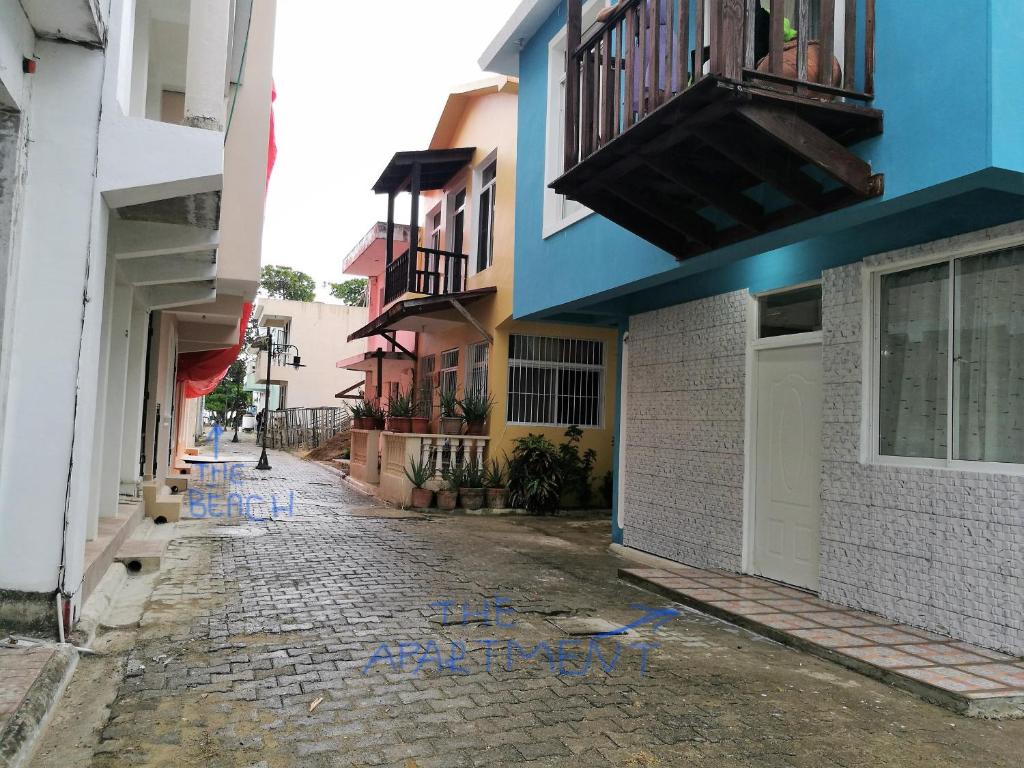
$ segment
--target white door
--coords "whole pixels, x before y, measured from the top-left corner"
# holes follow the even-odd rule
[[[816,591],[819,581],[821,502],[820,487],[823,395],[821,345],[809,345],[767,349],[757,352],[757,389],[753,569],[755,574]]]

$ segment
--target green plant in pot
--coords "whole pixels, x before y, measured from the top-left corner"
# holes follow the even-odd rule
[[[366,429],[374,429],[379,430],[384,428],[385,424],[385,413],[382,407],[376,401],[368,400],[364,400],[365,416],[367,425]]]
[[[484,469],[474,460],[466,463],[461,472],[462,476],[459,491],[462,507],[468,511],[476,511],[482,508],[485,494],[484,483]]]
[[[462,431],[462,418],[459,414],[458,409],[458,401],[454,392],[442,389],[439,393],[440,425],[440,430],[442,434],[449,435],[459,435]]]
[[[421,387],[412,404],[411,425],[410,431],[415,434],[425,434],[429,433],[430,427],[429,422],[431,389],[428,387]]]
[[[524,509],[534,514],[547,514],[557,512],[564,480],[562,465],[558,449],[542,435],[531,434],[515,441],[515,445],[508,469],[509,501],[513,507]]]
[[[507,486],[507,457],[504,463],[495,458],[489,462],[484,473],[484,480],[486,503],[486,507],[490,509],[503,509],[507,508],[508,491]]]
[[[355,429],[368,429],[365,404],[362,400],[348,406],[352,421],[352,427]]]
[[[410,466],[404,470],[407,477],[414,486],[411,493],[411,505],[416,508],[426,509],[432,506],[433,491],[425,486],[434,474],[427,462],[413,458],[410,462]]]
[[[387,426],[389,431],[397,433],[409,433],[411,429],[411,419],[413,412],[413,395],[409,392],[399,392],[388,397]]]
[[[463,473],[462,469],[453,463],[442,470],[442,486],[437,492],[437,497],[438,509],[449,511],[456,509],[459,493],[459,489],[463,482]]]
[[[462,418],[466,424],[466,434],[471,435],[484,435],[486,421],[494,404],[493,398],[478,390],[467,390],[463,399],[457,402],[462,414]]]

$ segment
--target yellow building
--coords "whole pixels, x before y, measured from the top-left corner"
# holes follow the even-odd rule
[[[496,76],[451,92],[427,150],[396,153],[373,189],[388,196],[388,222],[369,235],[346,260],[346,272],[370,277],[371,321],[350,337],[371,339],[366,354],[343,365],[367,372],[367,397],[383,400],[413,380],[416,392],[429,393],[429,434],[356,433],[353,450],[353,478],[375,487],[379,496],[406,504],[411,487],[402,470],[417,456],[441,466],[452,454],[469,458],[511,456],[515,440],[533,432],[560,444],[569,426],[578,425],[583,431],[581,450],[592,448],[598,453],[594,475],[599,481],[611,468],[617,338],[613,330],[558,324],[516,321],[513,315],[517,98],[517,80]],[[468,390],[484,391],[495,401],[482,438],[439,436],[438,397],[446,389],[462,397]],[[412,193],[411,220],[422,224],[411,238],[394,223],[394,198],[402,192]],[[380,444],[380,472],[376,471],[375,444]],[[409,242],[419,243],[411,258]],[[449,450],[454,444],[464,444],[462,451]]]

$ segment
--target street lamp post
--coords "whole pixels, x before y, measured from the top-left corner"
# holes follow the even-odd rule
[[[294,356],[291,364],[296,370],[304,366],[301,362],[298,348],[294,345],[274,344],[270,328],[268,326],[266,339],[267,367],[265,387],[264,410],[262,444],[262,451],[256,470],[267,471],[272,470],[267,453],[267,437],[269,430],[269,420],[270,386],[272,359],[275,353],[285,353],[289,350],[294,350]]]

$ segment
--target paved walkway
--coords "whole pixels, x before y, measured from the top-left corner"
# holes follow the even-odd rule
[[[243,494],[295,499],[291,513],[260,521],[221,518],[181,524],[186,536],[172,543],[159,582],[137,631],[108,633],[96,643],[107,655],[83,658],[34,766],[399,766],[723,766],[1020,766],[1024,747],[1024,723],[965,719],[876,681],[683,608],[677,618],[662,613],[628,633],[591,641],[590,635],[631,624],[648,614],[634,603],[665,610],[673,603],[618,580],[617,569],[627,564],[608,554],[606,524],[552,519],[392,518],[375,516],[375,502],[340,485],[336,476],[316,465],[274,452],[270,474],[246,470]]]

